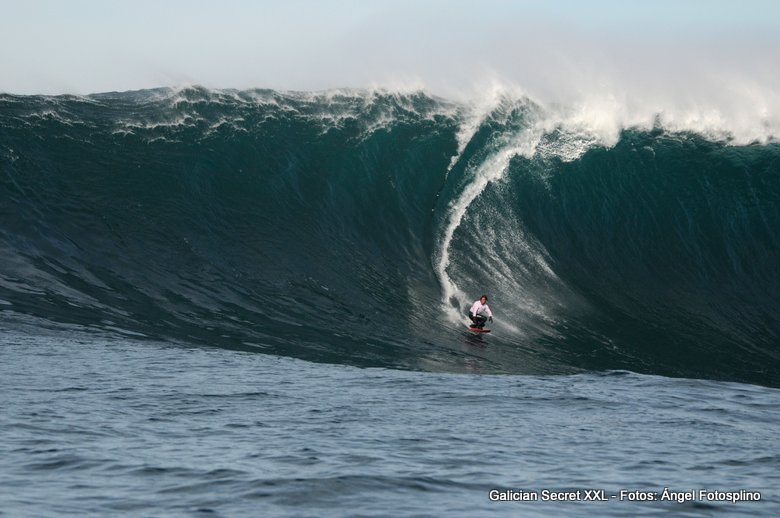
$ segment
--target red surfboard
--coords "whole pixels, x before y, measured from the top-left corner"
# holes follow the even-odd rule
[[[474,327],[469,326],[469,330],[480,333],[488,333],[492,331],[488,329],[482,329]]]

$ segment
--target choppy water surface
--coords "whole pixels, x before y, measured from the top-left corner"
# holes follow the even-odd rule
[[[545,377],[417,372],[323,364],[246,352],[89,336],[65,338],[57,333],[37,337],[5,333],[0,349],[0,506],[6,516],[108,515],[127,512],[133,515],[284,516],[417,515],[473,516],[498,514],[555,516],[564,513],[611,515],[658,515],[671,511],[678,515],[705,516],[718,513],[775,516],[780,512],[780,440],[780,391],[760,386],[613,372]],[[586,502],[490,502],[490,489],[535,491],[588,489],[660,491],[664,489],[760,490],[761,502]]]

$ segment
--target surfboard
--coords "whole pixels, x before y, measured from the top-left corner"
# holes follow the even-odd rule
[[[469,326],[468,329],[471,331],[481,333],[488,333],[492,331],[489,329],[482,329]]]

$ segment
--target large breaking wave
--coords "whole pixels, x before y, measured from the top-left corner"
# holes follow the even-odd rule
[[[193,87],[74,97],[0,96],[0,307],[3,326],[67,326],[184,342],[263,351],[320,361],[433,370],[558,374],[586,369],[626,369],[649,373],[729,379],[777,385],[780,379],[780,147],[771,135],[745,136],[687,128],[659,117],[608,132],[519,96],[500,95],[482,109],[417,92],[355,91],[284,93],[266,90],[216,91]],[[497,317],[494,334],[484,339],[464,333],[465,307],[485,291]]]

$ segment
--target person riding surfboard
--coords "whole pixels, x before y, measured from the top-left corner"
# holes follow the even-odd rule
[[[488,297],[486,295],[482,295],[479,300],[475,301],[471,307],[468,315],[473,324],[472,324],[471,328],[483,329],[485,324],[488,320],[491,322],[493,321],[492,312],[487,304]]]

